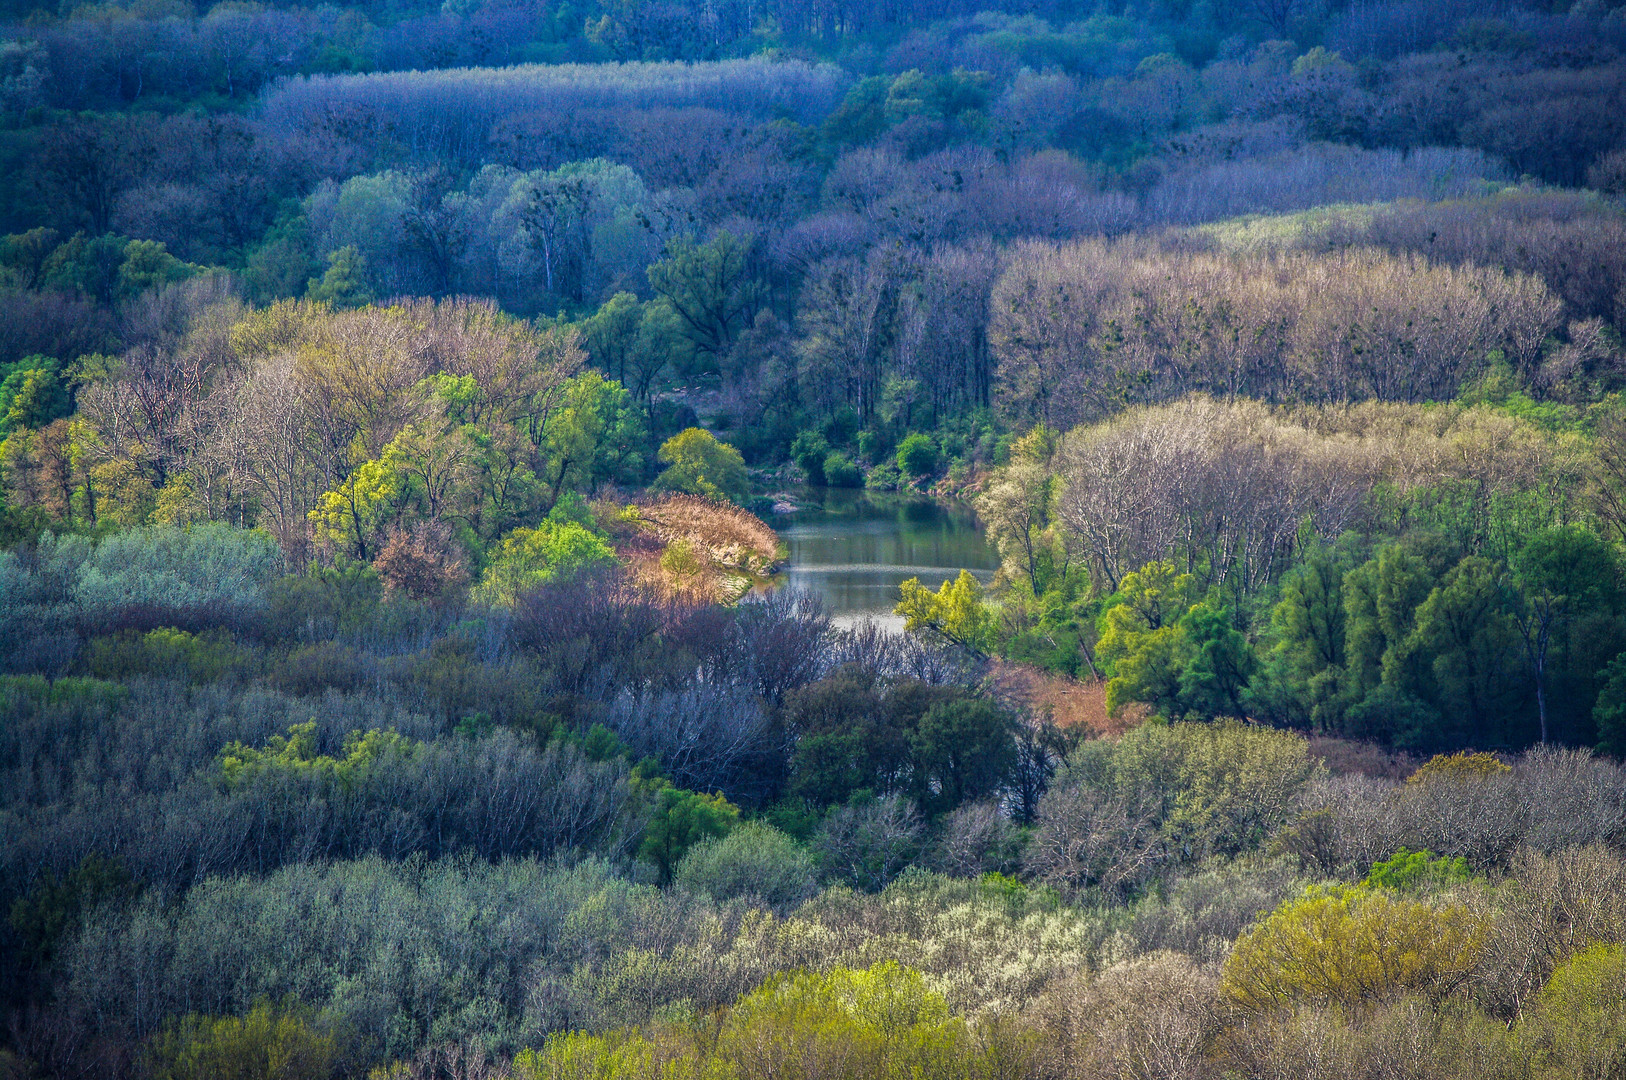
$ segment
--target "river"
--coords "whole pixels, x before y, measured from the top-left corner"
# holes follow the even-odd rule
[[[845,626],[868,616],[900,631],[904,620],[892,614],[900,583],[915,576],[934,589],[966,569],[987,584],[998,567],[997,555],[988,545],[972,510],[965,504],[923,496],[828,488],[803,488],[796,491],[800,512],[772,516],[770,522],[788,548],[788,558],[775,584],[805,589],[820,595],[837,623]]]

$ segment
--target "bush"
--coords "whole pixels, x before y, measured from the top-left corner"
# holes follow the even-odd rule
[[[903,797],[895,795],[832,810],[821,827],[815,842],[821,864],[832,877],[862,889],[876,890],[884,887],[908,866],[920,850],[923,828],[913,805]]]
[[[283,572],[283,557],[275,542],[265,531],[237,529],[215,522],[186,527],[160,526],[129,529],[100,541],[79,568],[73,595],[90,618],[115,618],[133,609],[161,616],[192,618],[204,613],[221,620],[243,617],[264,607],[266,585]]]
[[[323,1080],[333,1074],[338,1056],[335,1038],[315,1031],[298,1005],[275,1007],[262,1001],[243,1017],[188,1016],[156,1037],[151,1048],[151,1070],[154,1080]]]
[[[822,471],[825,483],[832,487],[843,488],[857,488],[862,486],[863,480],[857,465],[842,452],[833,452],[826,457],[822,465]]]
[[[1545,1050],[1556,1075],[1584,1077],[1616,1077],[1626,1070],[1626,949],[1618,944],[1596,944],[1581,951],[1557,968],[1537,998],[1536,1045]]]
[[[91,675],[100,679],[121,681],[140,676],[176,679],[183,682],[206,683],[233,676],[242,677],[250,674],[251,656],[222,631],[215,630],[196,635],[167,627],[153,630],[144,635],[130,630],[113,637],[96,639],[90,643],[86,662]]]
[[[512,605],[520,594],[550,581],[609,566],[616,555],[604,538],[575,522],[544,521],[536,529],[518,528],[507,534],[492,552],[491,561],[471,596],[483,604]]]
[[[825,462],[830,455],[830,447],[822,434],[814,431],[804,431],[799,433],[790,448],[789,454],[792,461],[804,471],[808,483],[816,486],[826,484]]]
[[[659,449],[659,460],[668,466],[655,481],[654,488],[741,502],[748,496],[748,479],[742,455],[733,447],[721,442],[701,428],[691,427],[673,436]]]
[[[673,877],[675,886],[723,901],[741,897],[754,898],[778,908],[786,908],[810,897],[816,889],[814,860],[804,848],[779,830],[759,822],[749,822],[720,839],[708,838],[693,846],[679,863]]]
[[[1283,904],[1257,927],[1239,939],[1224,968],[1223,989],[1232,1000],[1245,1007],[1267,1009],[1299,1002],[1355,1004],[1413,991],[1439,999],[1465,981],[1480,952],[1487,931],[1482,920],[1459,903],[1437,907],[1358,887],[1311,888],[1300,898]]]
[[[904,482],[899,469],[892,463],[884,462],[877,464],[868,471],[865,480],[865,488],[869,490],[888,491],[896,490]]]
[[[1122,888],[1141,883],[1166,861],[1195,862],[1214,854],[1232,856],[1256,849],[1288,823],[1308,782],[1317,774],[1303,739],[1294,734],[1237,723],[1146,723],[1117,739],[1082,742],[1040,803],[1037,830],[1027,858],[1028,868],[1059,888],[1074,890],[1098,884]]]
[[[675,869],[690,849],[702,841],[726,836],[738,820],[739,810],[720,794],[708,795],[673,787],[660,780],[652,784],[654,809],[645,827],[638,855],[655,866],[663,884],[672,882]]]
[[[899,445],[896,456],[897,466],[903,475],[916,480],[928,476],[937,470],[939,462],[939,455],[937,446],[930,436],[920,433],[907,435]]]
[[[1385,888],[1399,892],[1419,891],[1425,888],[1456,884],[1470,879],[1471,873],[1466,860],[1459,856],[1455,858],[1437,857],[1430,851],[1410,851],[1402,847],[1388,859],[1374,864],[1363,883],[1368,888]]]

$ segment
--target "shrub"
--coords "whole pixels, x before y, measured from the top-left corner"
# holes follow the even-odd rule
[[[896,795],[831,810],[814,841],[821,863],[831,876],[862,889],[879,890],[896,877],[918,855],[923,829],[913,805],[903,797]]]
[[[876,465],[869,470],[865,478],[865,488],[869,490],[888,491],[896,490],[903,482],[902,476],[898,468],[890,463],[883,462]]]
[[[150,1065],[154,1080],[321,1080],[332,1075],[339,1055],[334,1037],[314,1030],[302,1010],[292,1003],[279,1007],[262,1002],[243,1017],[188,1016],[158,1035],[151,1046]]]
[[[922,433],[915,433],[909,435],[900,442],[896,455],[897,466],[903,475],[916,480],[928,476],[937,470],[939,459],[938,447],[930,436]]]
[[[822,471],[826,484],[832,487],[843,488],[857,488],[862,486],[863,479],[857,465],[842,452],[833,452],[826,457],[822,466]]]
[[[804,431],[799,433],[790,448],[789,454],[791,459],[803,470],[808,483],[816,486],[826,484],[825,462],[830,455],[830,448],[823,435],[815,431]]]
[[[719,794],[708,795],[673,787],[659,780],[652,783],[655,807],[645,827],[637,855],[655,865],[662,883],[670,883],[678,865],[689,850],[703,840],[726,836],[738,820],[739,809]]]
[[[216,522],[185,527],[159,526],[128,529],[100,541],[78,569],[73,595],[90,619],[118,619],[134,611],[169,622],[206,613],[216,619],[241,618],[264,607],[266,585],[283,572],[283,557],[273,538],[261,531],[236,529]]]
[[[779,908],[789,907],[811,896],[816,888],[813,857],[800,845],[779,830],[759,822],[749,822],[723,837],[703,839],[685,854],[673,875],[674,885],[721,901],[748,896]]]
[[[691,427],[677,434],[662,445],[658,457],[668,467],[656,480],[654,486],[658,489],[742,502],[749,493],[747,476],[742,455],[734,447],[721,442],[701,428]]]
[[[1060,888],[1076,890],[1090,885],[1131,886],[1143,881],[1164,861],[1196,862],[1210,855],[1235,855],[1258,848],[1288,822],[1317,767],[1309,758],[1306,741],[1294,734],[1232,722],[1228,723],[1146,723],[1114,741],[1093,739],[1080,745],[1039,804],[1039,827],[1028,855],[1029,868]]]
[[[113,637],[96,639],[90,643],[86,662],[91,675],[100,679],[120,681],[139,676],[173,678],[183,682],[204,683],[249,674],[250,656],[222,631],[214,630],[197,635],[162,626],[143,635],[131,630]]]
[[[1410,851],[1402,847],[1390,858],[1374,864],[1363,883],[1368,888],[1385,888],[1400,892],[1416,891],[1432,886],[1448,885],[1468,880],[1472,876],[1466,860],[1459,856],[1455,858],[1437,857],[1430,851]]]
[[[1224,968],[1223,989],[1234,1002],[1248,1008],[1272,1008],[1297,1002],[1354,1004],[1406,992],[1418,992],[1439,998],[1463,983],[1472,968],[1485,938],[1484,922],[1459,903],[1437,907],[1358,887],[1308,889],[1301,898],[1285,903],[1258,926],[1239,939]]]
[[[518,528],[507,534],[497,546],[473,596],[477,601],[488,604],[512,604],[521,593],[553,580],[608,566],[614,562],[615,553],[605,539],[577,523],[544,521],[536,529]]]
[[[1618,944],[1596,944],[1581,951],[1557,968],[1538,997],[1534,1043],[1546,1052],[1555,1075],[1586,1077],[1614,1077],[1626,1070],[1626,949]]]
[[[1438,754],[1426,762],[1407,778],[1407,784],[1424,784],[1440,781],[1452,782],[1481,780],[1510,773],[1511,767],[1492,754],[1461,751],[1450,755]]]

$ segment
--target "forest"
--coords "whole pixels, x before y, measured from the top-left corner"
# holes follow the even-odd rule
[[[1626,11],[1612,0],[377,0],[0,0],[0,1080],[1605,1080],[1626,1075]],[[782,585],[784,515],[836,488],[973,509],[998,571],[902,584],[895,631]]]

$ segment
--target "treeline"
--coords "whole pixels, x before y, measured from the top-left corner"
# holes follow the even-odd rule
[[[1057,438],[1040,428],[1013,447],[1013,464],[995,472],[977,500],[1005,564],[991,596],[966,575],[934,594],[911,583],[900,608],[915,627],[966,645],[1105,680],[1106,708],[1140,707],[1168,717],[1248,716],[1284,726],[1429,750],[1462,746],[1510,748],[1551,740],[1619,750],[1626,623],[1619,541],[1621,419],[1617,407],[1545,412],[1517,394],[1500,405],[1272,407],[1199,398],[1129,413]]]

